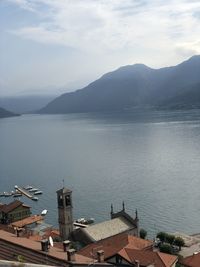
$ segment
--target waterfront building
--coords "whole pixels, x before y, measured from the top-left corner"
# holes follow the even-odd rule
[[[1,204],[0,207],[0,220],[2,224],[7,224],[29,217],[31,213],[30,209],[31,208],[18,200],[14,200],[14,201],[8,204]]]
[[[134,219],[125,211],[125,206],[123,202],[123,206],[121,211],[114,213],[113,211],[113,207],[111,204],[111,219],[106,221],[89,226],[85,228],[80,228],[73,232],[73,236],[74,240],[78,241],[83,245],[87,245],[91,243],[111,237],[119,234],[124,233],[135,236],[139,236],[139,220],[138,215],[136,210],[136,214]]]

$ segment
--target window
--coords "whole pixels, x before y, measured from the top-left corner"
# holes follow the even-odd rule
[[[63,196],[62,195],[58,195],[58,205],[59,207],[63,207]]]
[[[65,202],[66,206],[70,206],[71,204],[71,200],[69,195],[68,194],[65,198]]]

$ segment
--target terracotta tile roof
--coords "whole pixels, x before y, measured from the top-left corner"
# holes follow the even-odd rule
[[[169,254],[158,252],[158,254],[161,259],[165,265],[166,266],[172,266],[172,264],[173,264],[175,260],[174,259],[175,256],[177,260],[177,258],[175,255],[174,258],[171,254],[169,257]]]
[[[11,211],[15,209],[23,204],[22,202],[18,200],[14,200],[14,201],[8,204],[3,205],[3,207],[1,207],[1,211],[5,213],[9,213]]]
[[[28,217],[24,219],[11,223],[11,226],[14,227],[23,227],[27,225],[29,225],[36,222],[41,221],[45,218],[44,217],[40,215],[35,215]]]
[[[131,263],[135,263],[135,261],[139,261],[140,265],[145,267],[151,265],[151,264],[156,267],[170,267],[177,261],[177,257],[173,255],[165,254],[165,253],[149,251],[145,250],[138,250],[134,249],[124,248],[117,254],[119,255],[129,262]]]
[[[152,247],[152,242],[148,240],[145,240],[123,233],[118,235],[107,238],[108,239],[101,240],[95,243],[90,244],[79,251],[77,253],[88,257],[92,257],[94,253],[98,251],[99,250],[104,250],[105,259],[109,258],[114,255],[122,249],[124,248],[143,249],[148,249]]]
[[[4,240],[8,242],[10,242],[15,245],[18,246],[24,247],[26,249],[34,250],[35,252],[45,254],[46,256],[46,253],[41,251],[41,246],[40,242],[38,242],[25,238],[21,237],[17,237],[17,236],[11,233],[1,230],[0,231],[0,240]],[[66,260],[66,252],[62,251],[64,250],[57,247],[51,247],[48,252],[48,256],[56,258],[62,260]],[[87,257],[82,255],[78,255],[76,252],[75,257],[75,261],[78,263],[88,264],[93,263],[93,259]]]
[[[41,241],[43,239],[49,238],[50,236],[54,239],[55,237],[59,237],[59,231],[55,230],[56,229],[52,230],[50,229],[45,231],[44,231],[43,235],[37,234],[31,235],[26,238],[28,238],[35,241]],[[62,242],[54,242],[54,245],[58,247],[63,248],[63,246]]]
[[[60,236],[60,234],[59,230],[55,229],[54,228],[51,232],[51,236],[52,234],[55,238],[55,236]]]
[[[145,249],[149,249],[153,247],[153,242],[149,240],[145,240],[131,235],[128,235],[128,243],[126,247],[127,248],[133,248],[141,250]]]
[[[48,229],[44,231],[44,235],[49,236],[47,237],[51,236],[52,238],[56,237],[60,237],[59,231],[56,229]]]
[[[198,254],[194,254],[192,255],[187,257],[181,261],[181,264],[183,264],[183,266],[188,267],[199,267],[200,265],[200,253],[196,253]]]

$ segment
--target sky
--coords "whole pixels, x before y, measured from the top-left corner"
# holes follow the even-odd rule
[[[0,96],[41,95],[56,95],[81,88],[100,77],[105,73],[116,69],[121,66],[142,63],[154,68],[175,65],[196,54],[200,54],[200,0],[194,0],[67,0],[0,0]]]

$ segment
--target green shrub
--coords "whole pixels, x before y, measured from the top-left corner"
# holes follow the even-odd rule
[[[139,232],[140,235],[140,238],[145,239],[147,235],[147,231],[141,228],[140,230],[140,234]]]
[[[166,243],[164,245],[163,243],[160,247],[160,252],[167,253],[168,254],[172,254],[172,250],[171,245],[170,245]]]

